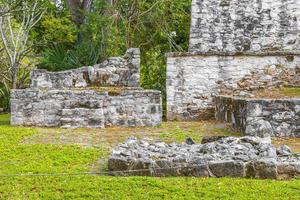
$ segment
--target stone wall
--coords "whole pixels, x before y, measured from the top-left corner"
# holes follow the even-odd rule
[[[290,69],[280,65],[274,65],[267,67],[262,71],[257,71],[256,73],[252,73],[247,75],[238,81],[236,85],[232,86],[227,84],[221,84],[220,91],[222,95],[234,96],[253,97],[262,94],[261,91],[275,90],[279,88],[286,87],[300,87],[300,64],[296,69]]]
[[[283,51],[288,52],[300,50],[300,27],[299,23],[300,17],[300,1],[296,0],[192,0],[192,12],[190,38],[190,52],[238,52],[253,51],[258,52]]]
[[[128,127],[141,126],[156,126],[160,125],[162,116],[161,99],[161,95],[159,91],[145,90],[126,90],[118,94],[106,92],[99,92],[92,90],[47,90],[28,89],[24,90],[12,90],[11,99],[11,125],[38,126],[59,127],[70,128],[86,127],[93,128],[100,128],[112,126],[124,126]]]
[[[31,88],[45,88],[49,89],[72,88],[78,88],[96,86],[106,86],[139,87],[139,83],[140,53],[140,49],[129,49],[123,57],[116,57],[110,58],[106,60],[100,64],[96,64],[95,66],[91,66],[59,72],[49,72],[45,70],[33,70],[31,73]]]
[[[275,52],[273,53],[248,53],[234,54],[226,53],[222,54],[208,53],[204,54],[190,53],[171,53],[167,55],[167,80],[166,84],[167,90],[167,118],[170,120],[194,120],[210,118],[214,118],[214,97],[222,92],[221,90],[225,86],[230,89],[239,88],[237,83],[245,77],[255,73],[264,73],[266,68],[276,68],[281,67],[293,71],[300,66],[300,53],[289,55],[283,52]]]
[[[100,128],[112,126],[123,126],[127,127],[146,126],[156,126],[160,125],[162,118],[162,107],[161,92],[152,90],[142,90],[139,86],[140,49],[129,49],[123,57],[118,57],[110,58],[100,64],[92,66],[58,72],[50,72],[43,70],[35,70],[31,72],[31,88],[22,90],[12,90],[11,97],[11,125],[38,126],[73,128],[83,127],[94,128]]]
[[[162,142],[154,142],[131,138],[116,147],[111,154],[108,163],[108,168],[116,175],[131,175],[154,176],[183,176],[206,177],[241,177],[269,179],[282,179],[300,177],[300,154],[292,153],[289,147],[284,145],[276,149],[272,144],[270,138],[243,137],[239,138],[233,137],[225,137],[209,143],[201,144],[197,144],[189,142],[178,144],[175,143],[169,144]]]
[[[258,136],[268,136],[291,137],[300,137],[300,99],[279,99],[275,100],[269,99],[248,99],[236,97],[224,96],[217,96],[216,99],[216,116],[217,120],[228,122],[233,124],[233,127],[247,135]]]
[[[243,84],[242,80],[248,81],[252,74],[259,73],[263,75],[257,78],[264,77],[259,86],[264,86],[266,78],[272,79],[274,75],[263,76],[264,69],[281,67],[294,70],[300,67],[300,28],[299,24],[300,16],[300,1],[291,0],[193,0],[192,3],[189,53],[171,53],[167,54],[167,116],[168,120],[194,120],[212,118],[214,114],[214,96],[220,94],[227,88],[226,94],[234,93],[236,89],[248,90],[249,88],[240,87],[239,83]],[[274,87],[279,81],[268,81],[267,87]],[[251,87],[255,89],[255,80]]]

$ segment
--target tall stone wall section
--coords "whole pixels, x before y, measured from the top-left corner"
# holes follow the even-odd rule
[[[287,52],[300,50],[300,35],[299,31],[300,27],[300,1],[296,0],[193,0],[192,4],[190,40],[190,52],[243,52],[247,51],[251,52],[256,51],[262,52],[279,51],[283,51]]]
[[[288,99],[249,99],[237,97],[221,96],[216,97],[216,118],[221,121],[232,123],[234,128],[248,135],[266,137],[266,136],[289,137],[300,137],[300,98]]]
[[[192,6],[189,53],[171,53],[167,54],[167,80],[166,84],[167,92],[167,118],[170,120],[194,120],[205,119],[214,117],[214,97],[221,93],[221,88],[228,88],[232,89],[236,88],[239,81],[252,74],[259,73],[263,74],[265,68],[286,68],[294,73],[300,66],[300,1],[291,0],[192,0]]]
[[[298,66],[300,66],[300,55],[293,55],[293,59],[291,61],[287,56],[259,54],[229,56],[223,55],[213,55],[207,54],[205,55],[172,53],[168,55],[167,64],[167,116],[169,120],[194,120],[205,119],[214,117],[214,97],[220,93],[220,89],[224,84],[231,88],[237,87],[237,82],[243,78],[243,77],[252,73],[263,73],[265,68],[275,66],[273,67],[280,66],[293,70]]]
[[[106,60],[100,64],[96,64],[95,66],[89,66],[71,70],[58,72],[49,72],[45,70],[33,70],[31,73],[31,88],[57,89],[66,88],[80,88],[96,86],[100,86],[107,87],[112,86],[119,87],[117,86],[126,87],[139,87],[139,83],[140,53],[140,49],[129,49],[123,57],[113,57]]]

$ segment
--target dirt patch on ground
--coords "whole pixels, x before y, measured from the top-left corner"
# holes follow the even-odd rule
[[[239,135],[239,133],[232,131],[228,125],[212,121],[203,121],[199,122],[163,122],[160,127],[125,128],[115,127],[117,128],[93,129],[82,128],[80,129],[71,129],[49,128],[37,128],[38,134],[36,134],[23,140],[23,143],[52,144],[59,144],[78,145],[88,147],[98,147],[110,149],[132,136],[140,138],[146,138],[154,140],[161,140],[167,142],[182,142],[188,137],[192,137],[198,142],[200,142],[203,136],[216,135]]]
[[[283,145],[287,145],[291,148],[293,152],[300,152],[300,138],[273,138],[272,141],[273,145],[277,147]]]
[[[221,123],[214,121],[201,121],[199,122],[163,122],[160,127],[125,128],[118,128],[120,127],[101,129],[72,129],[50,128],[36,128],[38,133],[32,136],[25,138],[21,143],[30,144],[51,144],[74,145],[78,145],[86,147],[99,147],[107,149],[109,151],[118,144],[124,141],[129,137],[133,136],[141,139],[146,138],[152,140],[160,140],[168,143],[177,142],[183,142],[187,137],[191,137],[197,142],[201,142],[203,136],[215,136],[219,135],[234,136],[239,136],[240,133],[233,131],[228,124]],[[290,146],[294,152],[300,152],[300,138],[272,138],[274,146],[286,145]]]

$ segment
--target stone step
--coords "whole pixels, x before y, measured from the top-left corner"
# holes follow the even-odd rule
[[[61,127],[66,128],[77,128],[81,127],[94,128],[104,128],[104,123],[105,121],[103,113],[103,109],[91,109],[79,108],[76,108],[72,109],[63,109],[60,121],[61,121]]]

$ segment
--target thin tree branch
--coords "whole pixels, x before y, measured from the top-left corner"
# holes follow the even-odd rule
[[[22,20],[17,29],[14,30],[13,23],[13,15],[5,15],[0,17],[0,34],[3,45],[6,53],[9,59],[9,65],[8,70],[11,77],[12,88],[16,88],[17,84],[17,75],[19,71],[20,64],[24,57],[29,53],[31,49],[27,46],[29,35],[30,30],[39,22],[45,11],[39,7],[39,0],[35,0],[34,2],[27,0],[23,0],[25,1],[21,1],[22,11],[19,15]],[[10,5],[8,3],[5,8],[10,9]]]

